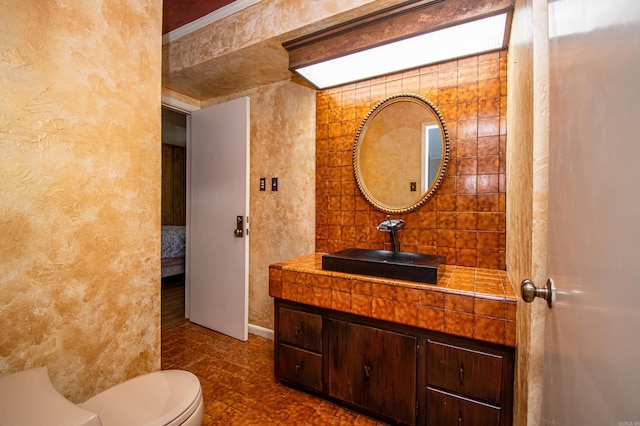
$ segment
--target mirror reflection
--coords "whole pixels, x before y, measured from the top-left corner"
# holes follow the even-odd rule
[[[432,103],[419,95],[403,94],[390,97],[377,104],[369,113],[358,131],[354,147],[354,171],[358,187],[369,202],[382,211],[389,213],[402,213],[416,209],[430,198],[442,181],[448,160],[449,146],[448,137],[444,121],[440,113]]]

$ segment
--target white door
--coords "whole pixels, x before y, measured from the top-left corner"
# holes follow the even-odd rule
[[[549,0],[550,129],[549,229],[548,272],[558,288],[557,303],[548,311],[545,323],[545,345],[542,424],[569,425],[640,426],[640,21],[640,0]]]
[[[190,321],[241,340],[247,340],[248,326],[248,239],[245,228],[249,205],[248,184],[249,156],[249,99],[244,97],[239,99],[192,112],[190,118],[188,154],[189,197],[187,248],[188,313]],[[236,235],[238,217],[243,219],[243,236]]]

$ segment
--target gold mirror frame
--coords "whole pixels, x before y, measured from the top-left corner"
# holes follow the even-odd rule
[[[438,108],[429,100],[417,94],[411,93],[402,93],[385,98],[376,104],[366,115],[356,134],[353,152],[353,167],[356,183],[361,193],[371,205],[387,214],[404,214],[418,209],[432,197],[443,182],[450,155],[450,143],[448,131],[443,117]],[[442,158],[437,176],[425,192],[409,204],[403,205],[391,205],[380,200],[375,197],[365,183],[360,164],[362,147],[367,131],[373,122],[385,108],[399,102],[410,102],[424,107],[427,112],[432,114],[440,129],[440,134],[442,142]]]

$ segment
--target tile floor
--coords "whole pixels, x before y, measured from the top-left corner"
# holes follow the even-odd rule
[[[185,321],[162,330],[162,369],[184,369],[192,372],[199,377],[203,390],[205,409],[203,425],[374,425],[385,425],[376,421],[331,403],[285,386],[275,380],[273,370],[273,341],[250,334],[248,342],[241,342],[189,322]]]

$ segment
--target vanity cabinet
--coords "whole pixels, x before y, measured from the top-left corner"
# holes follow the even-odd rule
[[[514,349],[509,347],[481,342],[416,328],[277,299],[275,303],[275,374],[283,383],[297,387],[391,424],[443,426],[486,425],[506,426],[512,424]]]

